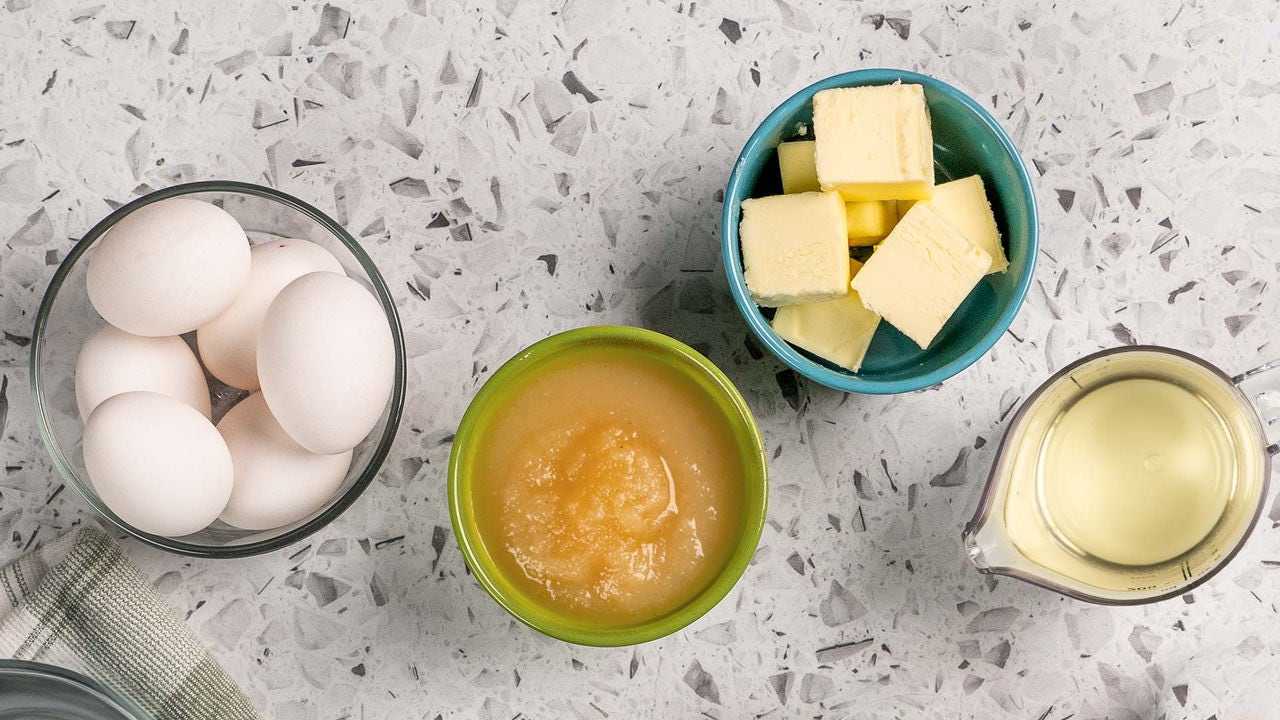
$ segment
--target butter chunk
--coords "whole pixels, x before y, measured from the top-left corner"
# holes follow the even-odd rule
[[[988,270],[992,261],[990,255],[944,219],[929,203],[917,203],[906,214],[853,279],[851,285],[869,309],[877,313],[923,348],[927,348],[943,326]]]
[[[861,201],[846,203],[846,218],[847,232],[850,246],[863,246],[874,245],[886,236],[898,220],[896,206],[896,201]]]
[[[836,190],[848,201],[871,200],[927,199],[932,196],[934,178],[932,134],[923,89],[920,85],[895,83],[891,85],[828,89],[818,92],[813,99],[816,171],[822,190]]]
[[[820,190],[816,172],[814,153],[814,140],[786,142],[778,145],[777,152],[783,192],[787,194],[806,192],[814,192]]]
[[[742,202],[740,236],[746,285],[758,305],[769,307],[779,307],[796,303],[829,300],[849,294],[849,271],[845,205],[838,192],[810,192],[749,199]]]
[[[867,309],[856,291],[847,296],[827,301],[790,305],[778,309],[772,321],[773,330],[786,341],[840,366],[855,372],[859,369],[881,319],[879,315]],[[856,274],[862,265],[856,261],[850,260],[850,274]]]
[[[975,175],[935,186],[933,197],[928,201],[940,215],[991,256],[992,260],[990,273],[1005,272],[1009,264],[1003,249],[1001,239],[990,203],[980,176]]]
[[[971,240],[988,252],[993,258],[992,266],[988,273],[1003,272],[1007,271],[1008,263],[993,212],[980,177],[976,175],[934,186],[934,197],[928,201],[898,200],[899,220],[916,202],[929,202],[949,222],[957,227]]]

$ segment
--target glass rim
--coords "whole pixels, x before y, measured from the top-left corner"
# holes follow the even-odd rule
[[[1219,380],[1248,410],[1262,457],[1261,482],[1258,501],[1247,524],[1229,551],[1222,555],[1212,567],[1192,580],[1168,590],[1148,596],[1124,598],[1109,598],[1066,587],[1044,578],[1032,575],[1016,567],[998,566],[976,568],[983,574],[1008,576],[1077,600],[1104,606],[1131,606],[1157,603],[1186,594],[1213,578],[1236,557],[1254,531],[1266,504],[1270,483],[1271,457],[1256,410],[1240,390],[1234,379],[1217,366],[1198,356],[1185,351],[1158,345],[1128,345],[1103,349],[1075,360],[1051,375],[1023,400],[1007,424],[996,452],[996,457],[981,493],[977,509],[960,534],[966,548],[989,519],[997,495],[995,478],[1007,460],[1006,447],[1010,432],[1024,417],[1029,407],[1050,388],[1081,367],[1107,357],[1137,352],[1146,352],[1176,357],[1200,367]]]
[[[151,720],[152,716],[143,709],[139,704],[112,687],[86,675],[63,667],[46,663],[12,658],[0,658],[0,675],[24,676],[49,679],[60,683],[65,687],[73,687],[79,692],[109,706],[120,713],[120,717],[130,720]]]
[[[406,393],[406,354],[403,333],[397,309],[384,279],[370,257],[350,233],[326,214],[304,201],[277,189],[239,181],[213,180],[178,184],[150,192],[119,207],[91,227],[75,244],[59,265],[46,288],[36,315],[29,355],[30,387],[35,404],[37,425],[48,454],[62,476],[98,514],[129,535],[157,548],[182,555],[205,558],[241,558],[273,551],[296,543],[329,524],[354,503],[377,475],[393,444],[401,420]],[[335,502],[310,520],[279,535],[238,545],[206,545],[144,532],[120,518],[86,488],[66,456],[53,430],[49,410],[42,387],[43,374],[38,362],[46,328],[57,295],[72,269],[96,241],[124,217],[142,207],[166,199],[199,193],[242,193],[277,202],[305,215],[329,232],[350,252],[367,276],[387,319],[394,346],[395,368],[386,426],[373,453],[359,477]]]

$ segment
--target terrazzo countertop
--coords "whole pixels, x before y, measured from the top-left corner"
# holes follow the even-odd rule
[[[1271,0],[1165,3],[896,2],[511,0],[370,2],[5,0],[0,15],[0,345],[0,560],[7,560],[91,517],[49,464],[34,425],[26,362],[34,311],[54,268],[78,237],[115,206],[152,189],[195,179],[232,178],[275,186],[327,210],[364,242],[393,288],[407,334],[410,390],[400,434],[380,477],[346,515],[302,544],[255,559],[215,562],[182,559],[127,541],[126,550],[268,717],[278,720],[416,718],[824,717],[833,718],[1228,718],[1273,716],[1280,703],[1280,505],[1274,505],[1234,564],[1194,593],[1154,606],[1110,609],[1082,604],[1016,581],[988,579],[969,568],[959,542],[1012,407],[1052,371],[1093,350],[1133,341],[1180,346],[1235,372],[1280,356],[1280,288],[1270,281],[1280,262],[1279,8]],[[847,396],[804,382],[758,351],[730,301],[716,251],[720,196],[730,165],[755,123],[793,91],[837,71],[879,65],[931,73],[966,90],[1000,118],[1033,168],[1044,230],[1035,284],[1011,331],[976,365],[938,387],[898,397]],[[556,643],[512,621],[467,574],[448,523],[444,474],[452,432],[476,387],[516,350],[555,331],[593,323],[643,324],[694,344],[730,374],[756,413],[773,461],[768,523],[753,563],[726,601],[683,633],[633,649],[592,649]]]

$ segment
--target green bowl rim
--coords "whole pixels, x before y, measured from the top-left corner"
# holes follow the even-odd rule
[[[683,342],[651,330],[627,326],[600,325],[571,329],[540,340],[511,357],[488,379],[470,403],[458,427],[451,450],[448,475],[448,500],[455,539],[473,575],[490,596],[518,621],[550,637],[580,645],[610,647],[633,645],[652,641],[681,630],[711,610],[736,585],[757,550],[767,515],[768,495],[768,464],[761,434],[749,407],[734,385],[714,363]],[[638,345],[687,362],[694,374],[700,373],[718,388],[732,413],[727,419],[752,438],[754,447],[743,447],[744,479],[759,478],[759,502],[745,506],[743,527],[737,546],[715,579],[689,601],[670,612],[655,619],[619,629],[586,630],[531,619],[522,610],[535,604],[524,598],[508,596],[491,577],[500,574],[495,568],[483,567],[479,559],[480,534],[466,531],[464,521],[474,514],[459,493],[463,455],[472,453],[471,442],[495,395],[520,374],[562,350],[586,343]]]
[[[905,70],[886,68],[866,68],[837,74],[817,81],[795,93],[778,106],[759,124],[745,144],[734,165],[724,192],[720,231],[722,258],[730,290],[736,305],[754,335],[773,356],[804,377],[840,391],[870,394],[893,394],[911,392],[938,384],[967,368],[990,350],[1010,326],[1022,306],[1034,275],[1039,245],[1039,213],[1031,176],[1014,143],[987,110],[962,91],[934,77]],[[831,88],[888,84],[896,81],[920,84],[950,98],[968,110],[991,134],[998,144],[1012,159],[1016,172],[1016,182],[1025,196],[1028,222],[1026,248],[1027,262],[1008,303],[990,329],[962,354],[936,369],[893,380],[883,380],[835,370],[811,360],[778,336],[764,317],[745,286],[738,233],[742,196],[754,189],[743,186],[742,169],[775,147],[766,140],[819,91]]]
[[[402,328],[395,303],[383,278],[370,257],[347,230],[312,205],[277,189],[238,181],[214,180],[179,184],[156,190],[122,205],[94,225],[73,247],[57,268],[45,291],[36,316],[29,353],[30,387],[36,407],[37,424],[47,451],[62,476],[101,516],[126,533],[152,546],[181,555],[206,558],[241,558],[273,551],[296,543],[326,526],[353,504],[377,475],[394,441],[402,415],[406,394],[406,351]],[[308,521],[279,535],[239,545],[218,546],[193,543],[141,531],[120,518],[81,485],[81,481],[64,454],[52,428],[46,401],[41,389],[42,373],[37,361],[53,302],[71,270],[98,238],[124,217],[138,208],[165,199],[203,192],[240,193],[274,201],[300,212],[330,232],[355,258],[367,275],[377,298],[386,315],[394,344],[395,372],[386,427],[363,472],[335,503]]]

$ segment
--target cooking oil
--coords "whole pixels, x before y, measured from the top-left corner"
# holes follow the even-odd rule
[[[1095,599],[1120,602],[1175,590],[1215,567],[1238,547],[1257,515],[1269,465],[1258,419],[1242,393],[1219,371],[1193,357],[1157,348],[1138,348],[1099,355],[1063,372],[1044,386],[1011,423],[980,514],[965,535],[977,562]]]
[[[1162,379],[1135,377],[1108,382],[1082,395],[1055,418],[1042,444],[1037,473],[1039,512],[1059,540],[1083,554],[1121,565],[1139,566],[1156,564],[1184,554],[1205,538],[1220,519],[1236,487],[1240,463],[1236,461],[1229,424],[1207,400],[1182,385]]]

